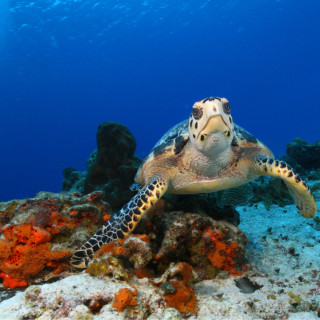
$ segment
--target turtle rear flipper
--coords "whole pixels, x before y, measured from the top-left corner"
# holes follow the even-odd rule
[[[254,171],[260,175],[264,175],[268,176],[277,177],[283,179],[295,201],[298,210],[301,215],[306,218],[313,218],[317,210],[317,206],[313,196],[306,182],[302,180],[299,174],[295,173],[292,167],[285,162],[265,157],[260,157],[260,156],[255,159],[255,167]]]
[[[93,258],[95,252],[100,249],[100,247],[106,244],[123,238],[132,232],[140,220],[143,214],[144,214],[159,200],[166,191],[168,186],[166,181],[158,176],[156,176],[132,198],[130,202],[124,206],[121,210],[108,221],[85,243],[81,247],[77,252],[75,252],[71,259],[71,263],[75,268],[84,269]]]
[[[249,184],[245,184],[239,186],[221,191],[218,192],[218,199],[217,203],[220,208],[223,208],[229,206],[229,207],[233,207],[242,206],[248,203],[253,196],[254,195],[252,186]]]

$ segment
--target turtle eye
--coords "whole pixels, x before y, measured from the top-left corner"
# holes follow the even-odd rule
[[[203,114],[203,110],[197,107],[194,107],[192,110],[192,114],[194,118],[194,119],[198,120],[201,119],[201,118]]]
[[[231,107],[229,103],[228,102],[223,105],[223,109],[226,114],[230,114],[231,110]]]

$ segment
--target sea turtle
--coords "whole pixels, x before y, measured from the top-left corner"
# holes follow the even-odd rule
[[[141,218],[166,192],[176,194],[210,193],[242,185],[262,175],[282,178],[294,198],[299,212],[302,216],[309,218],[313,217],[318,209],[308,186],[292,168],[283,161],[275,160],[273,154],[264,144],[238,125],[234,124],[228,100],[224,98],[210,97],[194,103],[189,119],[178,124],[171,129],[161,138],[141,165],[136,175],[135,182],[143,186],[134,197],[115,215],[100,228],[72,257],[71,264],[77,268],[85,268],[92,259],[95,252],[103,245],[118,239],[122,239],[133,230]]]

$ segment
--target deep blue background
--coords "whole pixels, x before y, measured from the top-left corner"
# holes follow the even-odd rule
[[[110,120],[121,122],[128,126],[137,139],[139,156],[146,155],[161,135],[174,124],[188,117],[193,103],[208,96],[226,96],[231,103],[234,120],[263,141],[277,154],[284,153],[286,144],[298,135],[311,143],[320,138],[319,106],[320,42],[320,1],[283,0],[227,1],[172,0],[136,1],[129,0],[107,1],[12,1],[0,0],[0,133],[1,143],[0,166],[0,200],[32,196],[40,190],[61,191],[63,167],[71,166],[84,171],[86,158],[96,147],[95,140],[96,128],[100,123]]]

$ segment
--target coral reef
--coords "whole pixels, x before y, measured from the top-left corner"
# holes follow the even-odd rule
[[[105,200],[114,208],[118,209],[126,203],[133,195],[129,188],[133,181],[136,172],[141,161],[133,155],[136,147],[136,143],[135,139],[127,127],[121,124],[113,122],[105,122],[98,127],[97,134],[97,148],[96,157],[88,168],[88,173],[85,181],[84,192],[87,193],[97,190],[103,190],[105,193]]]
[[[75,192],[79,192],[84,193],[84,185],[87,173],[86,171],[82,172],[70,167],[68,167],[63,170],[63,176],[64,178],[62,186],[62,190],[64,191]]]
[[[288,157],[292,159],[293,161],[301,166],[306,170],[315,169],[320,169],[320,141],[313,143],[308,143],[297,136],[291,143],[287,144],[287,153]]]
[[[41,192],[34,198],[17,201],[4,202],[0,203],[0,228],[2,235],[0,242],[0,269],[3,285],[10,288],[25,285],[44,268],[49,267],[54,269],[53,273],[56,274],[69,268],[64,262],[70,255],[70,251],[74,250],[96,230],[97,226],[103,224],[103,216],[111,212],[107,203],[102,200],[103,192],[96,192],[83,196],[79,193],[59,194]]]
[[[105,276],[107,275],[111,275],[114,279],[129,280],[130,277],[128,272],[126,271],[122,262],[122,261],[113,256],[109,253],[108,253],[100,257],[94,258],[92,262],[89,264],[88,268],[89,274],[94,276],[101,275]]]
[[[134,194],[129,188],[133,181],[137,170],[141,161],[138,157],[134,155],[136,144],[135,139],[126,126],[115,122],[105,122],[98,127],[96,136],[97,142],[97,148],[90,156],[87,162],[87,172],[80,172],[73,168],[66,168],[63,173],[64,177],[63,186],[63,191],[79,191],[85,194],[100,190],[105,192],[104,200],[108,202],[114,210],[118,210],[130,200]]]
[[[161,289],[165,296],[166,308],[175,308],[184,316],[188,314],[195,314],[197,307],[197,303],[195,295],[194,290],[190,284],[192,277],[192,267],[187,263],[183,262],[179,262],[176,264],[171,264],[167,270],[163,274],[160,278],[151,280],[156,285],[161,285]]]
[[[174,212],[162,212],[158,214],[149,215],[151,224],[157,226],[157,234],[154,236],[150,235],[150,238],[160,239],[163,238],[157,250],[155,257],[159,263],[158,269],[164,268],[168,265],[167,261],[184,261],[189,263],[195,270],[199,277],[203,279],[216,276],[220,271],[225,271],[232,275],[237,275],[241,271],[236,267],[243,262],[244,249],[247,242],[245,235],[235,226],[225,221],[216,221],[209,217],[202,215],[190,213],[186,213],[179,211]]]
[[[144,229],[147,235],[139,235],[133,234],[123,241],[110,243],[104,246],[96,253],[95,258],[89,265],[89,272],[94,275],[104,275],[108,274],[118,278],[129,278],[124,271],[127,265],[127,271],[140,277],[149,277],[164,272],[169,266],[171,262],[187,262],[193,267],[199,279],[214,278],[221,272],[225,272],[230,275],[240,275],[242,269],[244,250],[247,240],[243,233],[239,229],[228,222],[216,221],[209,217],[197,214],[185,213],[181,211],[173,212],[160,212],[155,210],[142,221],[140,229]]]
[[[82,273],[73,283],[69,265],[68,258],[73,251],[77,249],[106,221],[112,216],[110,203],[116,210],[135,194],[129,188],[140,160],[134,156],[135,142],[129,131],[119,124],[108,122],[98,127],[97,140],[98,149],[93,152],[87,162],[87,172],[79,172],[71,168],[64,169],[64,189],[73,192],[57,194],[42,192],[30,199],[0,202],[0,277],[5,288],[12,288],[40,283],[49,279],[56,280],[66,276],[64,284],[69,287],[71,294],[75,293],[73,300],[61,295],[61,287],[57,286],[53,303],[45,298],[47,287],[31,286],[25,293],[26,302],[37,308],[25,312],[24,318],[47,317],[54,320],[56,316],[62,319],[94,319],[96,315],[108,313],[110,318],[145,319],[158,312],[160,319],[196,318],[205,308],[204,296],[208,294],[214,311],[221,302],[225,303],[224,294],[227,290],[223,284],[235,287],[237,300],[240,295],[255,295],[258,299],[249,299],[245,303],[248,313],[264,312],[259,299],[263,291],[270,288],[265,300],[271,305],[287,295],[290,312],[318,311],[318,305],[312,297],[319,294],[319,271],[310,264],[308,272],[298,278],[301,283],[313,272],[311,283],[305,295],[288,288],[286,294],[271,289],[270,284],[260,279],[256,280],[257,270],[252,270],[243,256],[248,239],[238,227],[240,221],[237,209],[242,212],[242,216],[256,208],[234,208],[249,202],[259,208],[261,200],[267,209],[273,204],[284,206],[293,203],[286,187],[280,180],[264,178],[243,187],[221,192],[217,195],[165,195],[141,220],[135,231],[125,239],[102,246],[88,267],[87,273]],[[279,238],[272,238],[272,248],[276,247],[293,260],[299,259],[294,243],[286,247],[283,243],[288,237],[280,234]],[[262,240],[263,246],[275,232],[270,228],[266,229]],[[303,170],[304,175],[317,177],[319,168]],[[310,236],[304,246],[305,250],[318,245]],[[318,220],[308,223],[316,233],[319,229]],[[213,285],[222,285],[223,293],[209,287]],[[255,251],[260,263],[264,261],[263,253]],[[280,273],[280,268],[272,266],[276,274]],[[89,287],[87,283],[95,283],[95,290]],[[228,313],[232,307],[225,307],[224,314]],[[313,183],[310,188],[318,188],[318,183]],[[83,282],[78,289],[80,278]],[[269,260],[276,258],[270,254]],[[297,161],[295,165],[302,169]]]
[[[287,187],[283,181],[279,179],[274,179],[266,177],[260,177],[259,179],[250,183],[253,188],[253,196],[249,203],[255,204],[262,201],[266,209],[269,210],[272,204],[278,204],[281,208],[294,203],[293,199],[289,192]]]
[[[171,206],[170,202],[166,204],[166,200],[161,200],[140,223],[139,228],[134,232],[141,234],[133,234],[120,242],[111,243],[102,247],[97,253],[88,270],[92,276],[110,276],[116,279],[129,281],[134,275],[140,278],[157,276],[167,269],[172,261],[177,263],[181,261],[189,263],[199,275],[199,279],[212,278],[221,272],[227,272],[231,275],[239,273],[238,268],[242,261],[246,239],[238,228],[227,222],[218,222],[203,214],[192,214],[181,211],[165,212],[164,209]],[[111,217],[110,206],[103,199],[105,194],[99,190],[90,194],[82,195],[76,192],[56,194],[44,192],[39,193],[35,198],[9,202],[0,204],[0,226],[4,239],[0,239],[0,270],[6,286],[17,286],[34,282],[42,269],[41,277],[51,272],[48,267],[56,274],[70,268],[64,262],[69,257],[71,252],[78,248],[103,222]],[[172,283],[182,290],[186,284]]]
[[[221,203],[220,196],[223,197],[224,191],[222,191],[218,197],[216,193],[181,195],[177,195],[167,194],[162,198],[166,201],[163,207],[165,211],[174,211],[195,212],[203,214],[208,216],[215,220],[222,220],[227,221],[237,226],[240,222],[240,218],[238,213],[234,205],[225,203],[224,201],[222,206]]]
[[[146,267],[148,263],[152,260],[153,256],[152,250],[151,250],[149,237],[145,236],[131,236],[125,240],[124,245],[125,250],[123,254],[124,256],[128,257],[129,262],[133,265],[135,270],[141,270]]]

